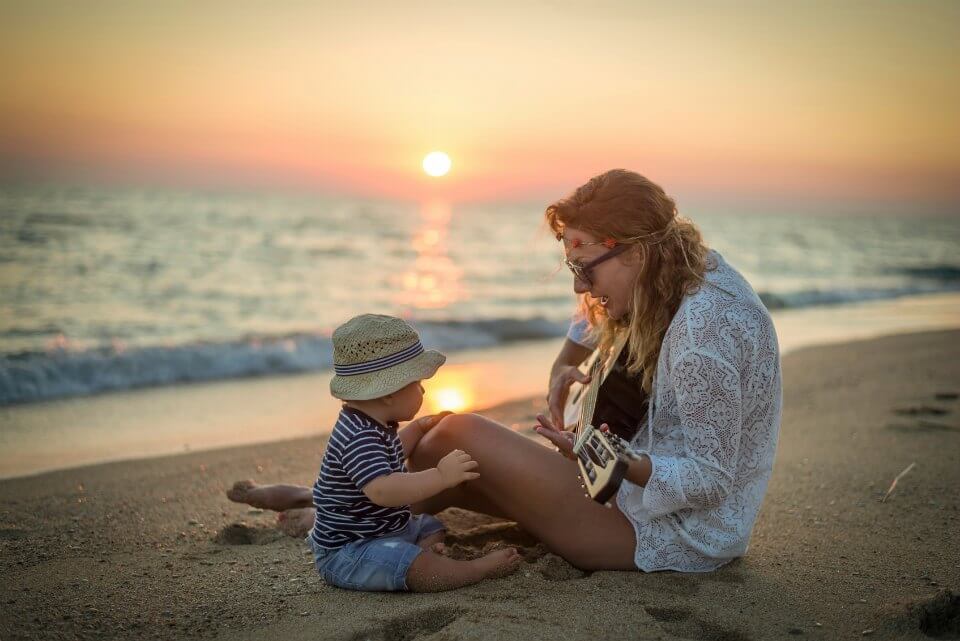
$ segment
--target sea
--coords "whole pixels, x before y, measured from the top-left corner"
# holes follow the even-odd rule
[[[401,315],[417,327],[426,346],[451,352],[497,348],[517,342],[563,336],[575,305],[570,274],[562,267],[560,247],[543,223],[543,203],[459,204],[438,200],[399,202],[328,196],[43,186],[0,188],[0,405],[18,405],[132,389],[328,370],[333,363],[330,336],[336,326],[359,312]],[[699,225],[707,241],[747,277],[770,310],[832,306],[917,295],[960,291],[960,219],[956,217],[924,217],[907,210],[882,215],[785,212],[774,206],[742,214],[708,207],[682,211]]]

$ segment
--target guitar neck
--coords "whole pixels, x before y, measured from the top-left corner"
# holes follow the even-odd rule
[[[584,394],[580,409],[580,415],[574,432],[576,436],[574,447],[575,452],[579,450],[593,429],[592,422],[592,418],[595,408],[600,385],[596,382],[596,378],[600,371],[599,365],[601,361],[597,359],[590,371],[591,381]]]
[[[597,401],[604,378],[619,355],[625,344],[625,337],[617,340],[605,358],[597,357],[590,370],[590,382],[584,395],[576,431],[579,441],[587,437],[585,433],[594,427],[592,423]]]

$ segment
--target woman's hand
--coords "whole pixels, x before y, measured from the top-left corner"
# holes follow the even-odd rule
[[[538,414],[537,419],[540,425],[534,428],[536,432],[551,442],[557,447],[557,451],[568,459],[576,460],[577,456],[573,451],[573,447],[576,440],[576,433],[569,431],[557,430],[552,423],[543,414]],[[598,428],[603,432],[609,432],[609,428],[608,424],[604,423]]]
[[[445,417],[454,414],[450,411],[444,411],[434,415],[423,416],[411,422],[424,434],[428,432],[440,422]]]
[[[556,364],[552,370],[547,397],[548,408],[552,420],[552,424],[557,430],[561,430],[565,427],[564,422],[564,409],[569,393],[571,385],[575,382],[586,384],[590,382],[590,375],[582,372],[577,366]]]
[[[558,452],[567,458],[573,460],[576,458],[573,452],[573,447],[575,440],[575,433],[558,429],[554,425],[548,418],[541,414],[537,414],[537,419],[540,425],[535,427],[535,431],[540,435],[548,440],[556,446]]]

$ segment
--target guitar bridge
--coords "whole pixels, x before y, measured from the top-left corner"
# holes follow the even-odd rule
[[[596,501],[603,504],[607,503],[617,491],[627,471],[629,458],[622,453],[623,447],[617,447],[620,443],[612,442],[610,436],[618,440],[616,436],[606,434],[590,426],[586,427],[580,435],[574,447],[574,452],[577,457],[579,469],[588,495]]]

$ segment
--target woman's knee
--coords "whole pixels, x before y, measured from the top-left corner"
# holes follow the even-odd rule
[[[477,416],[472,414],[454,414],[444,418],[426,434],[419,441],[413,453],[412,459],[416,467],[431,467],[441,458],[454,449],[462,449],[472,428],[476,421]]]
[[[421,439],[421,443],[430,448],[441,450],[445,452],[458,448],[470,441],[478,427],[486,419],[474,414],[456,414],[447,416],[443,419]]]
[[[412,461],[418,469],[434,466],[441,458],[454,449],[461,449],[475,456],[483,454],[482,450],[497,442],[496,432],[501,429],[510,432],[495,422],[476,414],[456,414],[445,417],[420,440],[413,453]]]

